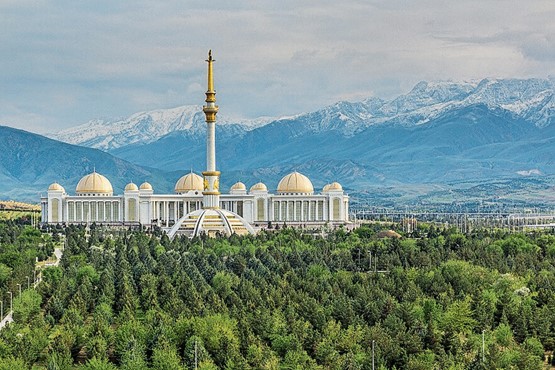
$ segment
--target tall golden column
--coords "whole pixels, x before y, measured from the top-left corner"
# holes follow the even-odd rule
[[[219,180],[220,172],[216,170],[215,135],[215,131],[216,115],[218,111],[218,107],[215,103],[216,101],[213,76],[213,61],[211,50],[210,50],[206,61],[208,64],[208,87],[206,93],[206,105],[202,106],[207,126],[207,170],[201,173],[204,175],[203,208],[208,209],[215,209],[219,208]]]

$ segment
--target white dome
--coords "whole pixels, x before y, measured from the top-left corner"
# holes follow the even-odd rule
[[[333,182],[324,186],[322,191],[323,193],[333,191],[343,191],[343,189],[340,183],[336,182]]]
[[[48,191],[60,191],[64,193],[65,193],[65,189],[59,184],[56,182],[54,182],[48,187]]]
[[[337,182],[331,182],[333,183],[329,184],[329,190],[332,191],[342,191],[343,189],[341,184]]]
[[[247,193],[246,186],[245,184],[241,182],[238,182],[231,186],[230,190],[230,194],[237,195],[244,195]]]
[[[294,193],[313,194],[314,190],[313,186],[310,180],[304,175],[296,171],[283,177],[279,183],[277,190],[278,194],[287,194]]]
[[[153,189],[153,188],[151,184],[147,182],[143,182],[140,186],[139,189],[142,190],[148,190],[152,191]]]
[[[246,190],[246,186],[245,184],[241,182],[237,182],[229,189],[232,190]]]
[[[203,182],[203,178],[195,173],[191,172],[183,176],[176,182],[175,189],[175,193],[186,193],[190,191],[202,191],[204,188]]]
[[[81,195],[88,194],[94,194],[113,195],[113,189],[111,184],[109,180],[104,176],[98,173],[94,172],[87,175],[82,178],[77,185],[76,189],[76,193]]]
[[[260,182],[259,182],[255,184],[250,188],[250,192],[256,191],[261,192],[266,192],[268,191],[267,187],[264,183]]]
[[[137,191],[139,190],[137,185],[131,182],[132,183],[130,183],[126,185],[124,190],[127,191]]]

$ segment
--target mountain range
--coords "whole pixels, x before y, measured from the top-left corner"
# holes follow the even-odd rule
[[[51,138],[73,144],[105,150],[110,150],[134,144],[147,144],[173,132],[184,131],[199,136],[205,129],[204,116],[201,105],[189,105],[170,109],[162,109],[146,112],[136,113],[125,119],[108,120],[102,119],[96,119],[80,125],[49,135]],[[273,119],[267,117],[263,117],[253,120],[229,120],[224,116],[218,118],[218,124],[232,131],[250,130],[265,124]]]
[[[162,171],[133,164],[97,149],[83,147],[69,144],[47,138],[39,135],[8,127],[0,126],[0,181],[0,199],[14,199],[39,202],[39,194],[45,194],[49,185],[54,182],[58,182],[64,186],[69,193],[73,193],[76,186],[81,177],[95,170],[109,178],[116,193],[120,193],[127,182],[134,181],[139,182],[148,181],[162,191],[171,191],[174,182],[168,179],[168,173]]]
[[[223,171],[222,185],[227,186],[239,180],[249,184],[262,180],[273,190],[282,175],[296,169],[309,176],[317,188],[331,181],[339,181],[356,197],[372,197],[386,189],[392,193],[415,194],[413,198],[421,201],[426,192],[444,191],[450,193],[460,188],[472,189],[474,184],[508,182],[506,196],[510,197],[510,183],[531,184],[544,193],[551,188],[551,175],[555,175],[555,81],[551,79],[486,79],[472,82],[421,82],[406,94],[388,100],[373,97],[359,102],[339,102],[317,111],[274,119],[236,120],[218,117],[217,134],[218,168]],[[164,175],[167,180],[159,181],[160,189],[171,187],[181,173],[190,169],[200,172],[205,166],[205,125],[200,105],[133,114],[130,118],[114,120],[97,120],[51,135],[52,138],[105,151],[111,155],[109,163],[124,163],[137,171],[146,171],[143,177]],[[111,170],[115,177],[126,173]],[[74,167],[82,166],[83,162],[75,162]]]

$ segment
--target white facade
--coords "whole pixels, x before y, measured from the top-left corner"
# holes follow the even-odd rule
[[[150,184],[145,183],[138,187],[134,184],[128,184],[122,196],[104,192],[95,193],[93,189],[87,189],[87,193],[76,190],[76,195],[70,195],[58,184],[51,184],[46,197],[41,198],[42,222],[52,224],[62,223],[69,224],[91,223],[157,226],[164,228],[170,228],[182,217],[192,212],[203,208],[203,199],[202,188],[178,189],[176,184],[176,194],[155,194]],[[219,195],[219,208],[238,214],[253,227],[267,227],[269,223],[274,225],[305,226],[329,224],[336,225],[348,223],[349,199],[339,184],[333,189],[328,185],[318,194],[313,194],[311,181],[297,172],[286,176],[301,175],[308,184],[301,184],[308,188],[301,191],[291,184],[288,188],[281,187],[283,179],[276,193],[269,193],[264,184],[255,184],[248,192],[242,183],[235,184],[228,193]],[[199,186],[197,183],[190,186]],[[100,184],[105,187],[109,185]]]

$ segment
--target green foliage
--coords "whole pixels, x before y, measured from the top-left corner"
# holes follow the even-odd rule
[[[43,281],[36,290],[24,290],[21,299],[15,299],[15,323],[0,331],[0,366],[6,362],[13,368],[39,365],[51,369],[193,369],[196,357],[199,369],[370,369],[372,362],[372,341],[375,345],[374,361],[377,369],[470,369],[495,368],[540,369],[544,351],[555,348],[555,236],[548,233],[510,235],[500,231],[479,230],[466,234],[434,226],[420,225],[413,238],[376,239],[382,225],[363,227],[352,232],[337,230],[324,237],[314,237],[290,228],[244,237],[169,240],[166,236],[148,235],[139,232],[106,230],[93,224],[88,241],[83,227],[71,226],[64,230],[66,246],[60,266],[43,270]],[[18,283],[26,286],[25,276],[32,274],[35,257],[51,248],[53,239],[28,228],[0,223],[0,291],[15,291]],[[483,330],[485,342],[485,365],[481,362]]]
[[[26,370],[29,368],[28,367],[23,360],[18,358],[9,357],[7,358],[0,359],[0,370]]]
[[[154,369],[161,370],[181,370],[182,368],[180,363],[181,359],[177,352],[176,348],[166,339],[162,337],[158,342],[156,346],[153,351],[152,360],[152,364]]]
[[[21,323],[27,323],[39,314],[41,306],[42,297],[39,293],[34,290],[30,289],[22,292],[21,296],[14,299],[14,307],[13,318],[16,322]]]
[[[114,365],[115,364],[109,363],[107,359],[100,359],[93,357],[92,359],[88,360],[86,364],[78,368],[85,370],[114,370],[118,368]]]
[[[228,296],[232,293],[232,289],[236,287],[239,283],[239,279],[236,275],[229,273],[220,271],[216,273],[212,280],[212,285],[215,292],[219,294],[222,298],[226,298]]]
[[[7,281],[11,274],[12,270],[10,267],[2,263],[0,263],[0,285],[4,285]]]
[[[454,301],[448,306],[440,321],[440,327],[450,333],[469,333],[475,325],[476,323],[472,316],[472,311],[470,307],[470,302],[468,299],[463,301]]]

